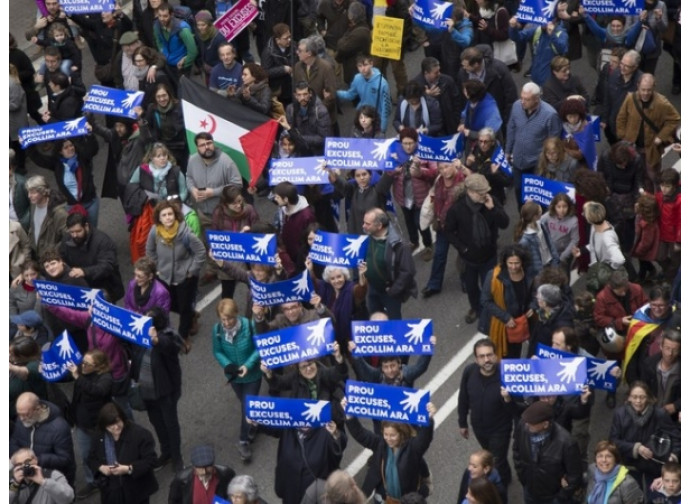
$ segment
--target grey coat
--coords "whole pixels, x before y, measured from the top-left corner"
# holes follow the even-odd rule
[[[644,499],[644,494],[635,480],[628,472],[627,468],[621,465],[621,470],[626,470],[626,474],[622,481],[614,482],[614,487],[608,496],[607,504],[641,504]],[[589,465],[588,471],[587,497],[592,493],[594,486],[595,463]],[[620,480],[618,475],[614,480]]]
[[[166,245],[156,233],[156,226],[152,227],[147,240],[146,249],[146,255],[156,261],[160,280],[169,285],[179,284],[189,277],[197,277],[205,260],[206,253],[204,245],[189,228],[185,222],[181,222],[176,236],[173,241],[172,246]]]

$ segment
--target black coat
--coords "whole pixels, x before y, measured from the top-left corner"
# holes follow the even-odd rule
[[[297,46],[294,42],[283,52],[277,45],[273,36],[268,42],[261,56],[261,64],[268,74],[270,88],[275,93],[279,92],[277,96],[280,101],[284,104],[289,104],[292,100],[292,74],[287,72],[284,67],[288,66],[292,68],[298,60],[297,53]]]
[[[82,182],[81,189],[81,199],[75,199],[64,183],[65,166],[61,160],[58,152],[53,161],[53,169],[58,188],[65,199],[68,205],[83,204],[91,202],[97,197],[93,174],[93,159],[96,155],[98,151],[98,143],[96,139],[92,134],[85,137],[78,137],[69,139],[74,143],[79,164],[77,173],[81,178]]]
[[[434,424],[431,419],[429,426],[419,427],[416,436],[410,439],[399,448],[396,463],[398,470],[402,496],[410,492],[416,492],[420,487],[421,476],[423,465],[423,457],[432,441]],[[347,419],[346,423],[351,435],[360,445],[373,451],[362,488],[365,495],[370,495],[375,490],[384,497],[385,495],[383,476],[388,456],[388,446],[382,436],[364,429],[357,417]]]
[[[435,97],[441,108],[443,123],[443,128],[442,133],[438,136],[454,135],[457,131],[460,120],[460,116],[463,109],[461,106],[461,94],[453,79],[449,75],[441,74],[437,84],[441,91],[439,95]],[[423,73],[419,73],[413,80],[418,83],[423,89],[428,86]]]
[[[193,467],[188,467],[176,474],[170,485],[168,497],[168,504],[193,504],[193,498],[194,480],[195,476]],[[217,465],[213,465],[218,477],[218,483],[216,487],[215,495],[227,501],[230,500],[227,490],[230,482],[235,476],[235,471],[227,466]]]
[[[514,466],[520,481],[533,498],[546,502],[556,498],[563,502],[569,502],[573,494],[582,484],[582,472],[580,452],[577,443],[564,428],[553,422],[549,425],[550,435],[539,451],[536,462],[531,458],[530,433],[525,423],[521,420],[516,428],[513,446]],[[565,476],[568,486],[562,489],[561,480]]]
[[[461,380],[458,397],[458,422],[460,428],[468,428],[467,418],[469,414],[472,427],[475,431],[500,433],[498,432],[512,431],[513,423],[514,402],[507,403],[503,400],[500,390],[502,386],[500,372],[496,372],[490,376],[481,375],[479,364],[471,363],[464,369]]]
[[[155,443],[152,434],[146,429],[132,422],[128,422],[122,431],[120,438],[115,444],[117,462],[122,465],[131,465],[133,469],[132,475],[114,476],[106,476],[99,472],[100,465],[108,465],[105,452],[105,433],[101,433],[94,438],[88,460],[88,465],[95,476],[97,482],[101,483],[101,504],[135,504],[148,502],[149,497],[158,490],[158,483],[154,474],[153,468],[156,461]]]
[[[102,406],[111,401],[112,393],[112,376],[110,372],[99,374],[94,372],[89,374],[81,374],[75,382],[71,406],[76,426],[86,431],[92,430],[96,427],[98,415]]]
[[[158,343],[151,347],[151,370],[153,378],[156,399],[172,394],[174,398],[179,399],[181,392],[182,373],[179,361],[179,349],[174,340],[180,336],[175,335],[172,329],[169,328],[162,331],[158,331]],[[131,376],[135,381],[139,380],[141,365],[144,354],[148,349],[141,347],[137,347],[137,354],[132,358]]]
[[[85,243],[79,246],[67,234],[60,244],[60,252],[64,261],[72,268],[81,268],[84,272],[84,278],[90,287],[103,289],[107,292],[109,301],[113,303],[121,299],[124,295],[124,288],[119,268],[116,245],[108,235],[99,229],[90,229]]]
[[[537,343],[541,343],[547,346],[551,346],[553,332],[560,327],[573,327],[574,313],[572,304],[564,301],[561,307],[555,309],[547,319],[543,321],[540,319],[530,324],[530,336],[528,350],[528,357],[536,354]]]
[[[53,99],[49,100],[48,107],[50,114],[50,122],[55,122],[71,120],[80,116],[83,103],[82,99],[77,94],[71,86],[69,86],[62,92],[60,94],[54,95]]]
[[[658,369],[659,362],[661,362],[662,354],[661,352],[645,359],[642,368],[642,375],[641,379],[648,384],[653,393],[657,395],[661,378]],[[657,397],[658,405],[663,406],[669,403],[673,403],[677,412],[681,411],[681,387],[680,376],[672,382],[670,378],[666,385],[666,392],[664,396]],[[680,359],[678,363],[680,367]]]

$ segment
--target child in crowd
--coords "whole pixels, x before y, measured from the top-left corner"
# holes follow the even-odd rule
[[[578,245],[580,239],[578,221],[575,215],[575,204],[566,193],[559,193],[554,196],[549,206],[548,212],[542,216],[540,220],[543,225],[545,225],[558,255],[561,267],[569,274],[572,261],[572,248]]]
[[[660,234],[658,260],[664,272],[665,280],[672,282],[680,265],[681,208],[680,181],[680,175],[674,168],[667,168],[661,172],[659,184],[661,189],[655,195],[659,210],[659,224]]]
[[[531,260],[527,267],[530,276],[534,277],[542,270],[544,266],[552,265],[559,266],[559,256],[554,245],[546,225],[540,222],[542,215],[542,210],[539,204],[531,200],[527,200],[523,206],[520,213],[520,218],[515,228],[514,240],[529,251]]]
[[[60,68],[61,72],[69,76],[73,72],[80,71],[82,63],[82,56],[81,51],[70,36],[68,27],[60,23],[53,23],[48,30],[47,38],[42,40],[32,36],[31,42],[43,47],[53,46],[59,49],[62,60]],[[42,63],[38,73],[45,74],[45,63]]]
[[[659,238],[658,209],[657,202],[654,196],[647,194],[642,194],[635,205],[635,211],[636,215],[635,224],[635,239],[631,252],[631,256],[639,259],[638,283],[642,283],[646,280],[653,281],[655,279],[657,271],[653,263],[656,260],[659,248]]]
[[[662,476],[654,481],[651,488],[651,493],[649,502],[652,504],[680,504],[681,500],[681,467],[679,463],[673,462],[668,462],[662,466],[661,472]]]

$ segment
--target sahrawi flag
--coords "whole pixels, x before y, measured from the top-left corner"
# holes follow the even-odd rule
[[[182,76],[179,85],[179,92],[182,104],[185,125],[190,153],[196,153],[195,135],[203,131],[210,133],[213,137],[216,145],[230,156],[237,166],[242,176],[253,186],[256,182],[270,156],[272,147],[276,137],[278,125],[276,121],[241,104],[223,97]]]

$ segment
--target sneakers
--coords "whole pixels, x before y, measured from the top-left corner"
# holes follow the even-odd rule
[[[478,316],[475,310],[471,309],[467,312],[467,313],[465,317],[465,321],[467,324],[471,324],[475,322],[477,320]]]
[[[425,247],[421,253],[421,257],[423,261],[428,262],[432,260],[433,256],[433,249],[430,247]]]
[[[76,492],[76,500],[82,500],[87,498],[100,490],[98,488],[94,483],[89,483]]]
[[[250,463],[252,456],[252,452],[248,442],[244,441],[240,441],[237,445],[238,451],[239,451],[241,460],[246,463]]]
[[[159,471],[168,464],[172,461],[171,457],[162,455],[157,458],[155,463],[154,464],[153,469],[155,472]]]

